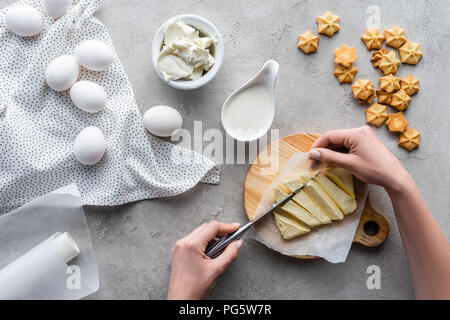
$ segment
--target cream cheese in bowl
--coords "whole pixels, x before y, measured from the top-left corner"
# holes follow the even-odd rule
[[[170,19],[163,24],[156,33],[153,40],[152,49],[152,57],[154,69],[161,80],[170,86],[182,90],[191,90],[199,88],[207,84],[214,78],[221,66],[223,61],[224,47],[222,38],[215,26],[207,20],[201,17],[195,15],[185,14]]]

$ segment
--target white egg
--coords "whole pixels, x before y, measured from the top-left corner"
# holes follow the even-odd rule
[[[96,164],[101,161],[105,153],[106,149],[106,141],[104,136],[102,132],[98,127],[91,126],[84,129],[80,132],[76,138],[74,145],[74,153],[75,157],[81,164],[86,165],[92,165]]]
[[[24,37],[29,37],[34,36],[41,32],[43,28],[43,21],[42,16],[40,12],[34,8],[28,5],[16,5],[7,11],[5,15],[5,22],[7,29],[17,35]]]
[[[76,82],[71,88],[70,91],[70,96],[73,102],[77,107],[86,112],[91,113],[96,113],[102,110],[106,106],[107,102],[107,95],[103,88],[99,85],[93,82],[84,80]]]
[[[80,65],[87,69],[94,71],[104,71],[113,63],[114,57],[112,50],[109,46],[102,42],[97,40],[88,40],[82,42],[76,47],[75,51],[75,55],[79,61]]]
[[[177,133],[180,129],[182,125],[182,118],[179,112],[175,109],[171,107],[167,106],[155,106],[146,111],[143,117],[144,127],[151,133],[157,136],[164,137],[168,137],[173,135]]]
[[[66,14],[69,8],[72,4],[72,0],[43,0],[43,5],[45,10],[50,18],[55,19],[56,19]]]
[[[80,70],[79,65],[77,61],[74,57],[67,55],[62,56],[58,57],[51,61],[46,70],[45,77],[46,81],[50,88],[56,91],[64,91],[69,89],[78,79]]]

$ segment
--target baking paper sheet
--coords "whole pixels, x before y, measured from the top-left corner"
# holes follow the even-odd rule
[[[0,217],[0,299],[80,299],[98,290],[99,286],[98,271],[85,216],[82,207],[80,196],[75,184],[38,198],[28,203],[16,210]],[[81,251],[79,255],[66,264],[53,246],[48,245],[49,237],[58,232],[69,232]],[[28,251],[41,243],[41,247],[31,255],[24,256]],[[5,270],[3,269],[14,262],[16,263]],[[77,286],[78,279],[80,284],[79,290]],[[17,262],[17,258],[22,258]]]
[[[219,176],[213,162],[199,154],[176,146],[152,136],[145,131],[130,82],[115,51],[113,64],[104,72],[92,72],[82,69],[80,79],[93,81],[104,88],[108,96],[108,104],[104,110],[96,114],[91,114],[81,111],[73,105],[68,92],[57,92],[50,89],[44,79],[46,66],[55,58],[64,54],[73,54],[75,48],[81,41],[95,39],[102,41],[114,48],[106,26],[92,15],[101,4],[101,0],[86,0],[74,1],[74,6],[61,19],[53,20],[45,15],[41,0],[23,0],[12,4],[29,4],[44,14],[44,31],[36,37],[22,38],[8,31],[4,22],[4,15],[10,7],[0,10],[0,215],[9,212],[36,197],[76,181],[84,205],[116,205],[149,198],[172,196],[187,191],[199,182],[219,183]],[[93,166],[84,166],[77,162],[73,154],[73,142],[80,131],[89,126],[98,126],[103,132],[107,141],[107,152],[101,162]],[[155,72],[151,69],[142,72]],[[148,30],[149,37],[153,30]]]
[[[307,255],[321,257],[332,263],[336,263],[345,262],[346,258],[351,247],[352,243],[365,203],[368,193],[368,186],[364,183],[354,177],[355,193],[358,206],[356,211],[342,220],[325,226],[321,226],[313,230],[309,233],[291,240],[286,240],[280,235],[274,219],[273,214],[269,214],[256,224],[252,233],[253,238],[259,241],[268,247],[281,253],[286,255],[297,256]],[[308,153],[300,153],[294,155],[289,161],[277,177],[267,189],[257,207],[255,217],[273,202],[273,190],[276,185],[286,178],[294,177],[297,173],[311,170],[311,166],[318,163],[308,158]],[[314,167],[313,169],[317,171],[321,167]]]

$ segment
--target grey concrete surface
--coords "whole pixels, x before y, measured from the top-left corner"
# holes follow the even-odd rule
[[[357,127],[365,124],[364,107],[353,100],[349,86],[339,85],[332,72],[335,68],[333,50],[343,44],[356,47],[359,58],[356,64],[359,70],[358,77],[369,78],[378,85],[379,71],[373,69],[369,61],[370,55],[359,38],[366,27],[367,7],[377,4],[381,10],[381,29],[396,24],[406,29],[407,38],[421,43],[425,58],[416,66],[401,65],[398,75],[402,77],[411,73],[421,80],[421,92],[412,99],[406,118],[422,133],[422,146],[411,154],[396,146],[397,139],[383,127],[374,131],[402,162],[416,180],[424,197],[448,238],[450,231],[450,194],[448,190],[450,172],[449,111],[450,7],[448,1],[374,1],[351,1],[283,0],[279,1],[235,0],[222,1],[182,0],[149,1],[135,0],[105,0],[96,15],[108,27],[116,49],[133,86],[137,100],[142,112],[157,104],[173,105],[183,114],[185,128],[192,130],[194,120],[201,120],[204,128],[222,128],[220,122],[220,108],[227,96],[257,71],[267,59],[272,58],[281,63],[276,91],[277,109],[273,128],[279,128],[281,135],[303,132],[322,132],[329,129]],[[214,219],[230,222],[245,222],[242,195],[243,182],[248,165],[223,165],[220,185],[200,185],[185,194],[169,199],[148,200],[117,207],[87,207],[86,212],[99,267],[101,287],[90,299],[165,299],[170,274],[171,248],[177,239],[185,235],[202,222]],[[246,241],[237,260],[220,279],[208,299],[353,299],[411,299],[413,295],[408,268],[391,204],[384,190],[373,186],[371,190],[373,206],[385,213],[390,222],[391,232],[385,243],[376,249],[354,245],[345,264],[334,265],[321,260],[302,261],[275,253],[253,240]],[[222,33],[225,43],[225,61],[217,78],[205,88],[194,92],[180,92],[167,86],[160,81],[152,68],[150,56],[151,42],[155,31],[167,18],[184,13],[198,14],[212,21]],[[341,17],[341,31],[331,38],[321,35],[318,53],[307,56],[296,48],[296,36],[307,30],[316,31],[315,17],[330,9]],[[381,290],[368,290],[366,269],[369,265],[379,265],[382,273]],[[0,0],[2,7],[14,1]]]

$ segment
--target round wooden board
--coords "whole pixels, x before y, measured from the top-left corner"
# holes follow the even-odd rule
[[[287,136],[273,142],[266,149],[262,150],[254,161],[250,166],[244,182],[244,206],[248,219],[252,220],[258,204],[267,187],[276,177],[292,156],[296,153],[309,151],[313,142],[320,136],[315,134],[296,134]],[[373,209],[368,198],[357,229],[353,241],[369,247],[374,247],[380,245],[387,237],[389,233],[389,223],[383,214]],[[312,256],[294,256],[305,259],[316,258]],[[278,159],[279,163],[273,163],[272,159]]]

